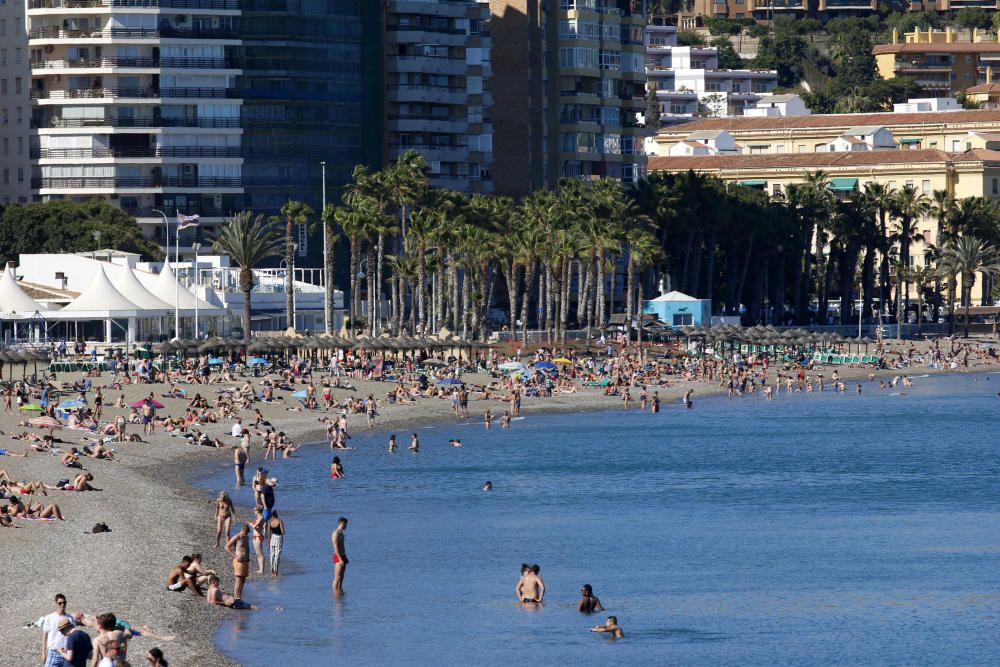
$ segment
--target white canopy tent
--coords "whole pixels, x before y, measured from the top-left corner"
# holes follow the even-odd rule
[[[139,306],[124,296],[111,282],[107,276],[104,263],[100,263],[91,284],[79,296],[62,309],[49,313],[48,319],[60,321],[76,321],[99,320],[105,323],[105,339],[109,344],[112,340],[112,325],[116,319],[124,319],[128,320],[127,340],[131,342],[136,339],[136,324],[139,317],[155,316],[159,313],[148,314]]]
[[[191,315],[196,307],[199,311],[209,315],[219,314],[220,309],[204,300],[197,298],[190,290],[179,284],[169,264],[165,263],[160,273],[156,275],[146,274],[139,276],[146,287],[155,297],[169,304],[169,309],[173,309],[175,302],[182,314]]]
[[[118,266],[115,286],[120,293],[133,303],[146,311],[145,316],[153,316],[164,315],[173,310],[172,302],[168,303],[151,293],[139,280],[130,266],[126,264]]]
[[[45,325],[40,311],[46,311],[46,306],[41,305],[25,293],[18,283],[12,267],[9,263],[0,276],[0,319],[11,322],[12,329],[9,333],[15,339],[19,337],[18,325],[28,324],[31,338],[36,339],[41,335],[39,324]]]

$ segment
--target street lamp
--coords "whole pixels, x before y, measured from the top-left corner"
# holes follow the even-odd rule
[[[328,235],[324,215],[327,203],[326,196],[326,161],[320,161],[322,176],[322,205],[320,218],[323,241],[323,268],[324,290],[324,320],[325,332],[327,335],[331,334],[332,306],[332,297],[333,293],[332,289],[331,276],[327,274],[329,263],[329,258]]]
[[[376,295],[376,303],[369,315],[371,322],[371,334],[373,338],[377,337],[376,331],[375,308],[377,304],[378,295]],[[363,268],[367,262],[367,258],[363,258],[359,265],[359,271],[356,278],[362,279],[366,279],[366,275]],[[371,282],[369,280],[369,293],[372,293]]]
[[[166,214],[162,210],[156,209],[152,209],[152,212],[156,213],[160,213],[163,218],[165,231],[166,247],[166,258],[169,262],[169,225],[168,220]]]
[[[92,232],[92,236],[95,242],[95,249],[92,255],[92,259],[96,259],[96,250],[100,249],[100,242],[102,234],[100,230],[95,230]]]
[[[195,340],[199,340],[199,312],[197,287],[198,281],[198,254],[201,247],[200,243],[196,242],[192,244],[193,254],[193,269],[195,292],[194,326],[194,336]]]

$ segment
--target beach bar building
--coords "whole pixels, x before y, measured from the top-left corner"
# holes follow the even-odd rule
[[[707,326],[711,324],[711,300],[695,298],[677,291],[671,291],[652,300],[643,301],[643,313],[657,315],[660,321],[671,327],[694,326]]]

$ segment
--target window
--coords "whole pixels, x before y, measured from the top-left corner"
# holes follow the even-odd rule
[[[677,326],[689,326],[693,325],[693,314],[673,314],[672,325],[676,327]]]
[[[966,54],[965,59],[966,64],[971,64],[972,60],[972,59],[971,55],[967,55]],[[966,75],[967,77],[969,76],[967,75]]]
[[[776,184],[772,184],[772,193],[774,196],[778,196],[782,194],[782,187],[780,184],[774,183]]]
[[[22,94],[22,77],[15,77],[15,94],[19,95]]]
[[[908,180],[905,182],[905,186],[908,188],[913,188],[914,186],[914,181],[910,180]]]
[[[23,154],[24,150],[23,149],[23,142],[24,138],[20,136],[18,137],[17,138],[17,148],[16,150],[17,154]]]
[[[0,111],[0,125],[7,125],[9,121],[9,112],[7,108],[2,108]]]
[[[3,171],[3,184],[9,184],[10,180],[10,172],[9,168],[4,168]]]
[[[7,78],[2,78],[0,81],[0,95],[8,95],[8,82]]]
[[[965,81],[971,81],[971,74],[967,73],[963,75],[965,76],[964,77]]]
[[[997,196],[998,192],[998,179],[993,177],[992,182],[992,194]]]
[[[18,167],[17,170],[17,182],[19,183],[23,183],[24,181],[24,171],[23,167]]]
[[[785,153],[785,147],[784,145],[781,145],[777,146],[777,152],[778,154],[782,154]]]
[[[15,48],[15,64],[21,64],[21,48]],[[14,25],[17,26],[17,22],[15,20]]]
[[[931,195],[931,185],[930,180],[922,180],[922,184],[921,186],[923,195]]]
[[[5,136],[2,141],[2,155],[9,155],[9,139]]]

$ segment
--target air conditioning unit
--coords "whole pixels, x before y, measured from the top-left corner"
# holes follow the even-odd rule
[[[182,175],[187,176],[194,176],[194,165],[182,165]]]
[[[54,46],[52,45],[45,45],[44,49],[46,53],[52,53],[54,50]]]

